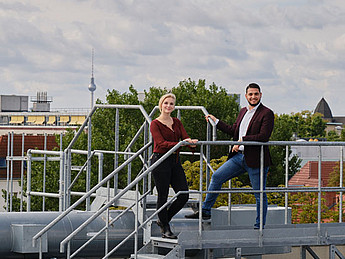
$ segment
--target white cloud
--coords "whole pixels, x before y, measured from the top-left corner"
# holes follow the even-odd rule
[[[194,80],[205,79],[209,85],[213,82],[243,96],[244,87],[250,82],[256,81],[262,86],[265,103],[278,113],[287,113],[314,109],[321,97],[325,97],[335,115],[343,113],[341,95],[343,91],[345,40],[345,2],[341,0],[328,1],[316,0],[293,1],[253,0],[233,2],[224,0],[162,1],[147,0],[117,1],[103,1],[87,0],[79,1],[35,0],[29,2],[22,0],[3,0],[0,4],[0,72],[1,94],[18,94],[35,95],[36,91],[46,91],[55,98],[52,107],[89,107],[89,93],[87,89],[91,73],[91,49],[95,49],[94,71],[97,88],[95,95],[104,101],[107,89],[116,89],[123,92],[132,84],[139,90],[147,89],[151,86],[172,87],[178,85],[179,81],[189,78]]]

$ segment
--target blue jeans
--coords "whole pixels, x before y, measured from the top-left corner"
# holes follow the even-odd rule
[[[260,190],[260,168],[254,168],[247,166],[244,157],[243,153],[238,153],[231,158],[227,161],[213,173],[208,190],[209,191],[216,191],[220,190],[223,183],[246,172],[248,172],[251,183],[254,190]],[[210,215],[211,213],[211,209],[216,201],[219,193],[207,193],[205,201],[203,203],[202,209],[204,213]],[[257,213],[255,226],[259,226],[260,222],[260,193],[255,193],[256,205]],[[263,195],[263,225],[265,225],[266,219],[268,202],[266,192]],[[267,174],[269,167],[264,167],[264,188],[265,190]]]

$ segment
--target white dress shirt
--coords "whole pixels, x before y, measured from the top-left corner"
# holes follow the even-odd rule
[[[260,104],[260,103],[250,110],[248,105],[247,110],[247,111],[244,116],[240,124],[239,133],[239,141],[242,140],[243,137],[246,136],[246,133],[251,120],[257,109]],[[239,150],[243,152],[244,150],[244,145],[240,145]]]

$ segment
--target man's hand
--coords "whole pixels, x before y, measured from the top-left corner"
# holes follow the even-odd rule
[[[211,114],[207,115],[206,114],[205,118],[207,121],[208,122],[209,122],[209,118],[211,118],[215,123],[217,119],[217,118]]]
[[[240,145],[234,145],[232,148],[232,152],[238,152],[239,150]],[[242,137],[237,141],[242,142],[242,140],[243,142]]]
[[[232,148],[232,152],[238,152],[239,150],[239,145],[234,145]]]

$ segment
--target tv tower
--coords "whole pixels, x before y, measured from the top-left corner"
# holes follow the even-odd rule
[[[92,68],[91,81],[88,87],[88,88],[91,93],[91,109],[93,108],[94,102],[94,91],[96,90],[96,86],[94,82],[94,74],[93,76],[94,68],[94,50],[92,47]]]

